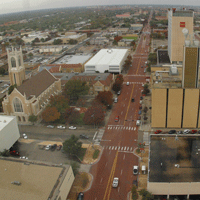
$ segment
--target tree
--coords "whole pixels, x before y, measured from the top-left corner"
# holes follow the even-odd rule
[[[142,197],[142,200],[153,200],[154,198],[154,197],[151,193],[144,189],[143,189],[139,191],[139,193]]]
[[[47,107],[42,113],[42,119],[46,122],[53,122],[58,119],[60,118],[60,114],[57,109],[56,107]]]
[[[75,108],[71,107],[67,109],[66,110],[64,114],[64,117],[66,120],[67,121],[74,109]]]
[[[65,140],[65,142],[63,144],[63,150],[70,155],[77,155],[75,156],[79,155],[80,152],[82,148],[81,149],[82,143],[82,142],[77,141],[80,139],[74,135],[73,135],[69,138],[71,139]]]
[[[77,102],[76,101],[76,106],[80,107],[84,107],[86,104],[86,100],[82,98],[79,98]]]
[[[157,62],[157,57],[156,53],[150,53],[148,57],[148,59],[152,64],[156,64]]]
[[[15,85],[11,85],[8,90],[8,94],[11,94],[15,87],[16,88],[17,88],[17,84],[13,84]]]
[[[122,36],[116,36],[114,39],[114,41],[118,42],[119,41],[124,38],[120,37]]]
[[[106,106],[111,105],[112,105],[113,101],[113,96],[112,92],[108,91],[102,91],[104,92],[99,92],[99,93],[96,98],[103,104]]]
[[[105,117],[105,113],[104,115],[105,110],[105,106],[104,106],[99,102],[97,100],[95,101],[94,101],[92,106],[88,108],[88,109],[85,113],[83,120],[85,124],[90,125],[95,124],[93,125],[102,123]]]
[[[116,92],[116,93],[121,90],[122,86],[122,83],[121,85],[119,81],[115,81],[115,82],[112,87],[112,90]]]
[[[81,117],[79,111],[75,110],[74,109],[68,119],[69,124],[79,124],[80,123],[80,119]]]
[[[33,56],[33,53],[29,53],[28,56],[31,57]]]
[[[118,45],[118,43],[115,39],[113,42],[113,45]]]
[[[1,67],[0,70],[0,75],[4,75],[5,73],[5,69]]]
[[[72,45],[75,44],[77,44],[77,40],[70,39],[68,43]]]
[[[69,100],[62,95],[54,95],[56,96],[51,96],[50,99],[50,103],[49,101],[50,107],[56,107],[58,111],[58,112],[63,113],[64,113],[67,108],[69,108],[69,104],[68,106]]]
[[[147,113],[148,109],[147,107],[144,107],[144,112]]]
[[[137,200],[138,198],[138,196],[137,189],[135,185],[134,184],[131,190],[132,196],[132,200]]]
[[[41,42],[45,42],[45,39],[43,38],[40,39]]]
[[[143,92],[142,90],[142,94],[146,95],[151,91],[147,88],[144,88]]]
[[[145,88],[143,89],[148,89],[149,86],[146,82],[143,87]]]
[[[71,100],[72,98],[74,99],[78,99],[80,95],[84,95],[88,94],[89,88],[89,86],[85,84],[87,83],[80,80],[69,80],[66,84],[64,90],[64,95],[69,96]]]
[[[75,177],[77,175],[80,167],[80,164],[78,162],[72,161],[70,164],[72,168],[74,175]]]
[[[37,120],[37,116],[33,115],[30,115],[28,120],[34,124],[34,122],[38,121]]]
[[[60,39],[55,39],[53,43],[55,45],[57,45],[62,44],[62,40]]]
[[[115,80],[116,81],[120,81],[121,84],[123,84],[124,78],[123,80],[123,76],[124,75],[121,74],[117,75],[117,76]]]

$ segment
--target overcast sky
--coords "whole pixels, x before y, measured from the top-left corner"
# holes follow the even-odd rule
[[[0,0],[0,14],[15,12],[31,10],[44,9],[50,8],[71,7],[80,6],[101,5],[114,5],[123,4],[163,4],[190,5],[195,5],[200,6],[200,0],[141,0],[112,0]]]

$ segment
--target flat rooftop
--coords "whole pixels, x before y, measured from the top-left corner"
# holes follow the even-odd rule
[[[16,116],[8,116],[0,115],[0,130],[1,130],[11,122],[15,117]]]
[[[11,199],[20,200],[25,199],[38,200],[47,200],[56,183],[57,180],[63,169],[62,167],[54,167],[27,163],[26,161],[21,162],[17,161],[0,160],[0,199]],[[14,181],[18,181],[22,184],[19,186],[10,183]]]
[[[118,66],[121,62],[126,54],[127,54],[128,50],[129,49],[101,49],[95,56],[86,63],[87,66],[104,65]]]
[[[188,136],[178,135],[176,138],[176,135],[151,135],[150,151],[149,158],[150,158],[149,165],[149,182],[168,182],[166,183],[173,182],[200,182],[200,136]],[[177,163],[180,167],[174,167]]]
[[[61,58],[52,64],[77,64],[81,63],[82,64],[86,62],[86,61],[92,57],[92,54],[84,54],[80,55],[82,54],[79,54],[75,55],[67,55]]]
[[[168,51],[166,50],[158,50],[158,60],[159,64],[167,63],[170,64],[170,60],[168,55]]]

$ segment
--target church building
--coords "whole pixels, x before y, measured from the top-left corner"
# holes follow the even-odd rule
[[[41,114],[48,103],[50,97],[58,94],[61,92],[61,81],[62,80],[58,79],[47,70],[45,69],[37,74],[28,79],[25,78],[25,68],[23,62],[22,48],[18,49],[11,48],[13,50],[7,50],[8,60],[8,68],[10,81],[10,85],[17,85],[17,88],[14,89],[11,94],[7,94],[2,103],[3,107],[4,115],[17,116],[18,123],[23,124],[27,124],[31,123],[28,120],[30,115],[34,115],[38,117],[38,120],[41,120]]]

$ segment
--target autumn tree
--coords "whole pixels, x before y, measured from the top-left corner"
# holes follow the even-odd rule
[[[121,74],[117,75],[117,76],[115,80],[116,81],[120,81],[121,84],[123,84],[124,78],[123,80],[123,76],[124,75]]]
[[[72,113],[74,109],[73,107],[69,107],[71,108],[67,108],[65,111],[64,116],[65,120],[68,120],[69,117]]]
[[[80,124],[81,116],[79,112],[80,111],[75,110],[74,109],[68,119],[69,124],[77,124],[75,125]]]
[[[108,91],[102,91],[104,92],[99,92],[99,93],[96,98],[103,104],[106,106],[111,105],[112,105],[113,101],[113,96],[112,92]]]
[[[76,106],[80,107],[84,107],[86,104],[86,100],[82,98],[79,98],[77,102],[76,101]]]
[[[57,107],[55,108],[59,111],[57,112],[64,113],[67,108],[69,108],[69,104],[68,106],[69,100],[62,95],[55,95],[50,97],[50,103],[49,101],[50,107]]]
[[[42,113],[42,119],[46,122],[53,122],[58,119],[60,118],[60,114],[57,109],[56,107],[47,107]]]
[[[123,85],[118,82],[120,81],[115,81],[115,82],[112,87],[112,90],[116,92],[116,93],[121,90],[122,86]]]
[[[113,39],[117,42],[118,42],[122,39],[124,39],[120,36],[117,36]]]
[[[87,111],[85,113],[83,120],[85,124],[89,125],[98,124],[102,123],[105,117],[105,109],[104,111],[105,107],[106,106],[103,106],[100,102],[96,101],[94,101],[91,107],[89,107]]]
[[[78,99],[80,95],[84,95],[88,94],[89,88],[89,86],[87,85],[85,81],[77,80],[69,80],[66,84],[64,90],[64,94],[65,96],[69,96],[71,100],[72,99],[76,99],[76,100]]]

